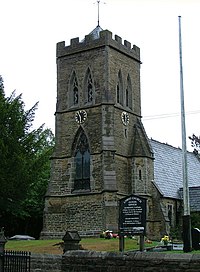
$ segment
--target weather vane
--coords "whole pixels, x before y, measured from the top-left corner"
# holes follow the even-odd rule
[[[99,27],[100,26],[99,23],[99,8],[101,1],[99,0],[95,1],[97,2],[98,8],[98,22],[97,26]],[[107,4],[105,2],[102,3]],[[94,4],[95,4],[95,3],[94,2]]]

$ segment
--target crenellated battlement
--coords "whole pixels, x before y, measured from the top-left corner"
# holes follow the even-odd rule
[[[96,48],[105,46],[109,46],[129,56],[139,62],[140,62],[140,48],[135,45],[131,48],[131,43],[125,39],[123,44],[121,36],[115,35],[113,40],[112,34],[113,33],[108,30],[104,30],[99,32],[99,37],[97,38],[95,37],[91,34],[85,36],[84,40],[80,41],[78,37],[70,40],[70,45],[66,46],[64,41],[57,43],[57,59],[66,55],[75,54],[82,51],[90,50]]]

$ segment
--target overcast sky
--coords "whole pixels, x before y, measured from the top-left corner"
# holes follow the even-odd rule
[[[140,47],[141,53],[141,91],[143,123],[147,133],[148,137],[181,148],[180,94],[178,16],[181,16],[183,56],[183,68],[186,120],[186,131],[187,137],[193,134],[200,135],[200,126],[199,122],[200,112],[200,75],[199,71],[200,55],[200,40],[199,36],[200,18],[200,0],[195,0],[102,0],[100,6],[100,25],[103,29],[107,29],[126,40]],[[80,37],[80,40],[97,26],[97,3],[93,0],[0,0],[0,73],[4,80],[5,91],[8,97],[14,89],[18,94],[22,93],[27,110],[39,100],[39,107],[36,113],[35,127],[43,123],[54,131],[54,115],[56,104],[56,43],[64,40],[67,46],[71,38]],[[186,145],[190,150],[190,140]]]

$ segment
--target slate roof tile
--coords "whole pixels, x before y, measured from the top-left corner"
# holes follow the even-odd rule
[[[180,199],[179,189],[183,187],[182,168],[182,151],[180,148],[176,148],[172,146],[167,144],[161,143],[152,139],[149,140],[152,147],[154,155],[155,160],[154,161],[154,181],[159,189],[163,193],[163,197],[167,197],[171,198]],[[189,187],[200,187],[200,161],[195,154],[191,152],[187,152],[188,177],[188,183]],[[200,198],[200,192],[198,192],[199,196]]]
[[[190,208],[191,212],[196,211],[196,212],[198,211],[199,213],[200,209],[200,186],[196,187],[191,187],[189,188],[189,192]],[[182,187],[179,191],[181,199],[182,197],[183,199],[183,189]]]

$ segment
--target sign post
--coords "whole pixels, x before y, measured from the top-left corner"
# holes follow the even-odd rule
[[[144,237],[146,233],[146,199],[135,195],[132,195],[121,199],[119,205],[119,249],[120,251],[124,251],[124,237],[125,235],[129,236],[138,235],[140,236],[140,251],[144,251]]]

